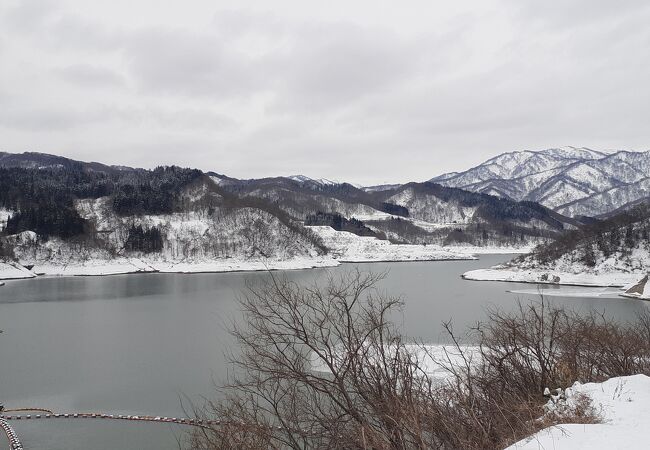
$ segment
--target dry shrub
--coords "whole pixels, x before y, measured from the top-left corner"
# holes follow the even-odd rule
[[[221,425],[200,430],[192,436],[192,447],[199,449],[308,449],[335,448],[358,449],[499,449],[556,422],[592,423],[599,419],[586,397],[561,415],[546,413],[544,388],[567,387],[577,380],[584,382],[601,380],[611,376],[648,373],[650,317],[646,314],[633,323],[621,324],[597,315],[580,316],[541,302],[520,306],[515,312],[490,311],[486,322],[468,333],[475,347],[468,351],[447,323],[449,334],[455,344],[454,357],[438,357],[437,362],[448,371],[443,380],[429,377],[420,352],[406,342],[390,318],[403,307],[401,300],[384,295],[376,289],[381,276],[353,272],[320,286],[303,286],[271,275],[268,283],[250,288],[241,301],[244,323],[233,330],[241,350],[232,356],[233,374],[220,393],[221,400],[209,404],[200,411],[201,416],[221,419]]]

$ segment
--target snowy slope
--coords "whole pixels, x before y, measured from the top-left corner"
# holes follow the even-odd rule
[[[611,213],[617,210],[634,204],[650,197],[650,178],[645,178],[636,182],[623,185],[608,189],[601,192],[566,203],[556,208],[559,213],[566,215],[586,215],[599,216]]]
[[[292,175],[285,178],[302,183],[313,183],[325,186],[340,184],[339,182],[323,178],[314,179],[303,175]]]
[[[647,449],[650,441],[650,429],[647,424],[650,413],[650,377],[643,375],[634,376],[616,377],[601,383],[577,384],[567,390],[567,402],[573,402],[581,395],[585,395],[591,399],[593,408],[602,415],[602,423],[592,424],[566,424],[549,427],[511,446],[507,450],[608,450],[612,449],[637,450]]]
[[[34,266],[34,272],[55,275],[87,275],[125,273],[145,271],[200,271],[257,270],[268,268],[298,268],[337,265],[336,261],[322,256],[323,247],[312,233],[263,209],[225,203],[222,193],[214,189],[213,180],[208,179],[186,186],[179,194],[180,211],[168,214],[121,216],[114,212],[111,197],[77,200],[75,206],[80,216],[89,222],[92,233],[79,239],[63,240],[57,237],[42,239],[30,231],[2,238],[12,247],[18,264]],[[162,250],[150,253],[125,250],[133,226],[146,230],[156,227],[162,237]],[[14,278],[11,276],[2,274],[1,278]]]
[[[596,251],[596,264],[592,267],[585,265],[582,261],[582,249],[575,250],[564,255],[558,260],[543,264],[536,261],[533,256],[529,256],[520,261],[501,265],[488,269],[479,269],[467,272],[462,276],[466,279],[481,281],[491,280],[496,281],[505,281],[596,286],[611,286],[622,287],[635,283],[645,276],[650,270],[650,249],[643,243],[628,254],[618,253],[606,257]]]
[[[327,226],[310,226],[309,228],[319,235],[326,246],[330,248],[332,256],[337,260],[343,262],[368,262],[391,261],[420,261],[477,259],[469,253],[456,252],[437,246],[433,246],[393,244],[385,240],[380,240],[374,237],[361,237],[349,232],[335,230]]]
[[[637,298],[645,300],[650,300],[650,283],[648,283],[649,278],[648,274],[639,281],[633,285],[626,288],[624,293],[620,294],[626,297]]]
[[[604,153],[585,148],[564,147],[535,152],[527,151],[504,153],[464,172],[441,175],[430,180],[443,185],[521,200],[535,201],[566,215],[582,215],[595,216],[604,214],[649,196],[647,179],[650,175],[650,152],[633,152],[623,151]]]
[[[650,242],[647,238],[650,225],[650,217],[630,224],[618,225],[616,220],[624,220],[619,217],[608,222],[604,222],[599,226],[608,228],[602,228],[583,237],[576,236],[569,242],[540,247],[530,254],[516,260],[487,269],[474,270],[463,274],[463,278],[480,281],[488,280],[539,283],[627,287],[638,282],[650,272]]]
[[[462,224],[470,222],[476,211],[477,207],[466,207],[461,205],[455,201],[446,202],[432,195],[427,195],[416,192],[414,188],[407,188],[390,197],[387,201],[407,208],[411,217],[417,219],[430,223],[443,224],[460,223]]]
[[[107,204],[109,199],[102,198],[95,200],[81,200],[76,204],[81,216],[91,221],[99,232],[103,235],[107,245],[119,253],[131,225],[140,225],[145,228],[158,227],[165,237],[161,258],[167,258],[171,260],[268,257],[286,259],[296,256],[317,256],[318,251],[308,239],[294,233],[280,222],[277,217],[255,208],[222,209],[213,207],[211,211],[197,209],[179,213],[160,215],[128,216],[122,217],[114,215]]]
[[[16,263],[12,262],[4,261],[0,261],[0,280],[30,278],[37,276],[33,272],[27,269]]]
[[[478,166],[452,176],[444,175],[431,179],[431,181],[454,187],[463,187],[483,181],[498,179],[504,180],[521,178],[534,174],[551,170],[560,167],[565,167],[577,161],[596,159],[604,157],[603,153],[584,148],[564,147],[565,148],[552,149],[536,152],[527,150],[523,151],[505,153],[488,160]]]

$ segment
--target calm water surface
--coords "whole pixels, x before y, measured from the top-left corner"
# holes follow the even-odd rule
[[[37,406],[60,411],[98,411],[112,413],[184,416],[182,398],[198,401],[204,396],[213,396],[213,382],[224,378],[228,368],[223,354],[233,347],[227,331],[229,321],[238,318],[237,298],[248,280],[257,280],[267,276],[261,273],[227,273],[223,274],[151,274],[99,277],[49,278],[8,282],[0,291],[0,375],[0,401],[7,407]],[[441,322],[452,319],[458,331],[484,318],[486,308],[492,306],[508,308],[537,295],[506,292],[510,290],[530,290],[535,286],[512,283],[463,281],[460,276],[464,271],[496,264],[512,256],[489,255],[478,261],[354,264],[334,268],[285,272],[292,280],[308,282],[323,280],[329,274],[355,269],[389,272],[380,287],[390,294],[403,296],[407,306],[398,319],[408,336],[434,343],[443,340]],[[183,428],[166,424],[72,420],[41,421],[12,423],[26,447],[31,450],[132,449],[178,449],[185,437]],[[549,297],[550,301],[586,310],[592,308],[626,319],[645,307],[645,303],[612,295],[593,297]],[[0,449],[9,448],[0,438]]]

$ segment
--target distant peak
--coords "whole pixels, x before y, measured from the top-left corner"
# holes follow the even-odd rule
[[[309,183],[309,182],[325,186],[332,185],[337,185],[342,183],[324,178],[314,179],[304,175],[292,175],[285,178],[302,183]]]

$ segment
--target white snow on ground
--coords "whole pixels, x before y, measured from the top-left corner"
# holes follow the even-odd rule
[[[477,259],[470,254],[453,252],[439,246],[433,246],[393,244],[385,240],[380,240],[374,237],[361,237],[349,232],[337,231],[327,226],[310,226],[309,228],[320,236],[326,246],[332,250],[332,256],[342,262],[368,262],[391,261],[416,261],[449,260]]]
[[[543,289],[526,289],[512,290],[506,291],[513,294],[520,295],[534,296],[541,295],[545,297],[575,297],[580,298],[605,297],[614,298],[620,295],[620,289],[610,288],[589,288],[570,286],[550,286]]]
[[[106,275],[145,272],[181,272],[185,273],[298,269],[335,266],[341,263],[328,256],[323,256],[307,237],[293,231],[269,213],[252,208],[240,208],[235,211],[215,209],[212,214],[202,211],[195,211],[162,215],[147,215],[122,217],[112,213],[107,197],[94,200],[80,200],[76,205],[81,215],[92,223],[97,231],[96,242],[90,246],[76,240],[64,241],[58,238],[42,239],[30,231],[7,237],[14,246],[14,252],[18,262],[23,265],[33,265],[33,273],[60,276],[85,275]],[[163,233],[163,250],[156,253],[126,252],[123,248],[132,225],[141,225],[146,229],[156,225]],[[200,186],[186,193],[184,199],[190,202],[199,200],[205,195]],[[16,269],[0,271],[0,278],[16,278]]]
[[[414,261],[476,259],[474,253],[488,253],[521,252],[529,249],[494,247],[443,247],[435,245],[404,245],[369,237],[360,237],[351,233],[336,231],[329,227],[307,227],[323,239],[325,245],[333,250],[331,254],[323,256],[305,236],[292,231],[268,213],[251,208],[242,208],[235,211],[215,209],[211,215],[202,210],[162,215],[120,216],[113,213],[108,198],[79,200],[76,205],[81,216],[90,221],[96,231],[96,243],[90,246],[74,241],[63,241],[57,238],[41,239],[32,232],[25,232],[5,238],[14,244],[14,251],[18,263],[33,267],[32,273],[57,276],[88,275],[106,275],[145,272],[181,272],[185,273],[298,269],[335,266],[345,262]],[[132,225],[141,225],[146,229],[156,225],[164,234],[163,249],[159,254],[126,253],[123,247]],[[208,195],[202,185],[185,193],[184,199],[189,202],[195,202]],[[25,276],[25,272],[12,266],[0,273],[0,280]],[[393,216],[369,208],[357,209],[353,213],[386,219]]]
[[[452,201],[446,202],[433,195],[423,194],[416,192],[413,188],[408,188],[390,197],[387,201],[408,208],[411,217],[431,223],[456,223],[460,224],[470,222],[478,207],[468,207],[462,206],[456,201]]]
[[[18,264],[12,262],[0,261],[0,280],[15,279],[32,278],[36,275],[33,272]]]
[[[370,211],[363,211],[351,214],[350,217],[351,218],[363,221],[364,222],[368,221],[381,220],[388,220],[393,218],[397,219],[398,218],[405,220],[409,220],[403,217],[387,213],[377,210],[372,210]]]
[[[274,259],[256,259],[250,260],[230,258],[221,260],[214,260],[201,262],[155,263],[152,264],[161,272],[170,273],[190,273],[213,272],[252,271],[279,270],[289,270],[306,269],[322,267],[332,267],[341,264],[337,261],[326,257],[321,258],[299,257],[284,260]]]
[[[206,224],[200,220],[190,220],[186,217],[172,220],[165,216],[145,216],[139,221],[148,225],[165,225],[171,237],[163,253],[130,257],[122,255],[112,255],[104,249],[73,249],[63,242],[55,238],[38,245],[29,245],[38,238],[31,232],[20,233],[13,238],[27,243],[19,258],[21,263],[34,265],[31,273],[16,263],[14,267],[2,262],[7,269],[0,271],[0,279],[31,277],[35,274],[51,276],[76,276],[109,275],[147,272],[188,273],[303,269],[336,266],[344,262],[425,261],[477,259],[475,254],[499,253],[523,253],[527,248],[481,247],[450,247],[395,244],[372,237],[361,237],[352,233],[336,231],[330,227],[307,227],[323,239],[324,244],[332,250],[330,254],[322,256],[311,254],[288,254],[283,252],[273,257],[248,257],[244,255],[226,255],[221,257],[197,252],[191,257],[184,257],[176,247],[189,236],[195,236],[199,241]]]
[[[644,275],[637,273],[611,272],[607,273],[577,273],[560,271],[545,269],[524,269],[502,265],[487,269],[478,269],[467,272],[462,275],[463,279],[479,281],[499,281],[529,283],[589,286],[612,287],[623,287],[638,281]]]
[[[625,288],[625,292],[619,295],[628,297],[637,298],[646,300],[650,300],[650,283],[648,283],[649,278],[648,274],[635,284]]]
[[[472,246],[452,245],[448,245],[444,247],[447,250],[464,254],[476,255],[485,254],[523,254],[530,253],[534,247],[533,245],[517,246]]]
[[[470,280],[485,281],[500,281],[532,283],[612,287],[628,287],[635,284],[650,272],[650,252],[642,241],[639,246],[626,253],[619,252],[605,257],[601,252],[596,253],[596,260],[593,268],[584,264],[580,249],[574,250],[549,263],[542,264],[532,255],[519,260],[485,269],[473,270],[463,274],[463,278]]]
[[[648,427],[650,415],[650,377],[642,375],[612,378],[602,383],[577,384],[566,391],[568,402],[578,394],[587,395],[592,401],[592,405],[602,416],[604,423],[594,424],[565,424],[549,427],[511,446],[507,450],[611,450],[616,449],[637,450],[650,448],[650,427]]]
[[[82,276],[111,275],[133,273],[155,272],[157,269],[143,261],[136,258],[120,258],[111,259],[92,259],[76,261],[71,261],[67,263],[46,262],[38,263],[32,268],[33,272],[39,275],[58,276]]]
[[[340,265],[338,261],[326,258],[312,258],[307,257],[283,260],[261,259],[247,260],[243,259],[229,258],[199,261],[180,262],[142,258],[119,258],[112,260],[94,259],[66,264],[42,263],[34,266],[33,272],[40,275],[55,276],[94,276],[124,274],[153,272],[172,273],[196,273],[219,272],[248,271],[283,270],[306,269],[320,267],[330,267]],[[0,270],[0,280],[4,277]]]

